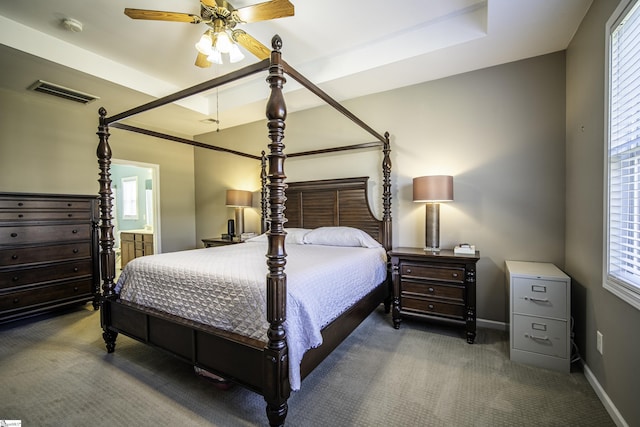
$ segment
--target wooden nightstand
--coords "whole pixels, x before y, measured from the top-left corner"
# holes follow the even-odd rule
[[[228,245],[240,243],[243,243],[243,241],[239,239],[235,239],[235,237],[233,240],[225,239],[219,237],[217,238],[210,238],[202,239],[203,244],[207,247],[223,246]]]
[[[393,293],[393,309],[392,314],[394,327],[398,330],[403,316],[450,323],[465,327],[467,342],[473,343],[476,336],[476,264],[480,257],[478,250],[474,255],[455,255],[452,250],[442,250],[436,253],[426,251],[420,248],[396,248],[390,252],[392,267]]]

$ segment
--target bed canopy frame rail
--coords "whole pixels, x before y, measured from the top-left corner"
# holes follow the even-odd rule
[[[100,252],[102,287],[101,310],[101,323],[108,353],[115,351],[116,328],[112,327],[111,310],[126,310],[122,304],[117,304],[118,296],[115,291],[115,263],[110,165],[112,152],[109,143],[109,126],[206,148],[216,149],[220,148],[117,123],[124,119],[268,69],[267,81],[271,90],[266,107],[267,126],[269,135],[268,154],[263,153],[261,158],[269,167],[261,172],[263,202],[262,209],[267,212],[268,237],[266,291],[267,302],[266,315],[269,324],[266,345],[262,351],[262,387],[253,387],[262,393],[267,404],[266,411],[271,426],[283,425],[288,410],[287,401],[290,393],[287,340],[283,324],[286,318],[286,291],[285,212],[286,188],[284,166],[285,157],[283,140],[287,112],[283,94],[286,73],[375,137],[377,142],[307,152],[300,155],[364,148],[382,145],[384,156],[382,165],[383,177],[383,195],[382,244],[388,251],[391,247],[391,221],[390,162],[389,134],[380,135],[283,61],[281,57],[282,40],[277,35],[272,38],[272,52],[269,58],[236,71],[110,117],[104,108],[99,109],[98,143],[97,152],[99,169],[100,231]],[[340,343],[339,339],[314,354],[303,368],[305,376],[329,352]],[[351,331],[363,318],[360,312],[358,321],[350,320],[351,329],[341,326],[345,330]],[[370,308],[378,303],[377,297],[368,302]],[[232,150],[223,150],[234,154],[243,155]],[[353,312],[364,310],[360,307]]]

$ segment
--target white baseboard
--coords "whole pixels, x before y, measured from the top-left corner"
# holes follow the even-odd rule
[[[476,323],[477,327],[485,328],[490,329],[494,329],[504,331],[508,331],[508,324],[504,322],[492,321],[494,320],[481,319],[477,318],[479,319],[476,319]]]
[[[604,390],[593,373],[583,361],[582,363],[583,367],[585,376],[614,422],[618,427],[629,427],[625,420],[617,409]]]

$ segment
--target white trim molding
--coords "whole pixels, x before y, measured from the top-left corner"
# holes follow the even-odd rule
[[[629,427],[629,426],[622,416],[598,381],[597,379],[586,363],[582,362],[585,377],[594,390],[600,400],[617,427]]]

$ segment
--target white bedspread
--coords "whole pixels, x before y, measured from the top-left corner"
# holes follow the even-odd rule
[[[116,289],[122,299],[158,309],[171,314],[265,341],[268,324],[266,320],[266,242],[247,242],[240,244],[148,256],[135,259],[127,264],[118,281]],[[286,248],[287,304],[285,328],[287,335],[290,366],[290,381],[293,391],[300,388],[300,363],[305,352],[322,344],[321,329],[382,282],[386,276],[386,255],[383,248],[367,248],[288,244]]]

